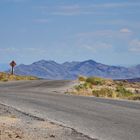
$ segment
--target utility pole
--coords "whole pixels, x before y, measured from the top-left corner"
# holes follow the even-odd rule
[[[14,61],[13,60],[10,64],[11,68],[12,67],[11,72],[12,76],[14,73],[14,67],[16,66],[16,62]]]

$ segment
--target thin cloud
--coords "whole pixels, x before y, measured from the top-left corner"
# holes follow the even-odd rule
[[[133,32],[129,29],[127,28],[123,28],[119,31],[122,33],[131,33]]]
[[[129,42],[132,38],[134,35],[130,29],[124,28],[120,29],[122,30],[98,30],[98,31],[78,33],[76,36],[77,44],[77,46],[81,46],[81,47],[91,51],[94,52],[107,51],[120,53],[121,52],[128,52],[129,46]],[[137,49],[138,49],[138,47],[136,48],[133,47],[133,51]],[[130,32],[131,31],[131,34]],[[133,43],[134,45],[134,42]],[[131,49],[132,51],[132,48]]]
[[[114,34],[114,31],[110,30],[98,30],[100,31],[88,32],[82,32],[77,34],[77,37],[88,37],[101,36],[108,36]]]
[[[123,27],[125,28],[121,28],[120,31],[122,30],[122,33],[124,29],[127,30],[127,29],[132,33],[134,32],[129,28],[140,28],[139,24],[140,26],[140,21],[135,21],[137,20],[133,21],[131,19],[131,21],[128,19],[118,19],[120,18],[112,19],[111,18],[109,19],[105,20],[107,19],[100,19],[93,21],[92,20],[92,24],[97,25],[102,25],[100,26],[108,25],[113,26],[111,25],[118,26],[118,25]],[[97,13],[100,14],[105,14],[103,13],[99,12],[101,13]],[[96,13],[95,13],[93,14],[98,14]]]
[[[95,42],[97,43],[89,44],[85,44],[79,47],[81,47],[87,49],[95,53],[102,50],[103,51],[110,49],[114,48],[113,47],[112,44],[111,44],[104,42]]]
[[[111,38],[122,38],[123,39],[128,38],[134,34],[131,33],[133,33],[130,29],[124,28],[120,29],[122,30],[101,30],[90,32],[82,32],[77,34],[76,37],[81,38],[88,38],[86,39],[94,37],[92,38],[94,38],[98,36],[100,38],[104,37]]]
[[[119,8],[126,8],[140,6],[140,2],[122,2],[118,3],[107,3],[99,4],[83,5],[85,6],[81,5],[59,5],[50,7],[46,6],[39,6],[38,8],[49,14],[53,15],[66,16],[78,15],[93,14],[112,14],[107,12],[102,12],[100,11],[104,9]]]
[[[8,53],[11,52],[9,53],[17,52],[17,48],[11,47],[7,48],[0,48],[0,52],[3,53]]]

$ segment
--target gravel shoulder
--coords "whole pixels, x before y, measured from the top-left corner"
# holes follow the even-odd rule
[[[13,108],[0,104],[0,140],[91,140],[91,139],[81,134],[70,128],[64,127],[42,119],[36,118],[38,117],[30,116],[29,114],[25,114],[16,110]]]

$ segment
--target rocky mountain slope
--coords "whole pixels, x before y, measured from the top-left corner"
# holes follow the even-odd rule
[[[41,60],[39,61],[34,63],[30,65],[26,65],[22,64],[16,67],[15,69],[15,73],[21,75],[29,75],[36,76],[41,78],[52,79],[73,79],[78,78],[76,77],[80,75],[89,76],[98,76],[107,78],[120,79],[129,78],[133,78],[140,77],[140,65],[136,65],[138,66],[128,68],[119,66],[111,66],[99,63],[92,60],[89,60],[81,62],[66,62],[62,64],[56,63],[55,61],[51,61]]]

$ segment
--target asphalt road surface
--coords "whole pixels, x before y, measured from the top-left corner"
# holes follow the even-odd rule
[[[104,99],[91,97],[74,96],[70,95],[65,95],[64,93],[73,83],[70,81],[53,81],[39,80],[37,81],[29,81],[1,83],[0,86],[0,103],[2,103],[13,107],[23,112],[28,113],[35,116],[53,121],[66,126],[76,129],[77,131],[89,136],[95,139],[102,140],[140,140],[140,102],[117,100]]]

